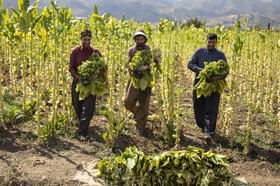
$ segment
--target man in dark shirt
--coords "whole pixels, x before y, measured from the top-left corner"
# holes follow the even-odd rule
[[[220,94],[217,92],[212,93],[210,96],[206,97],[202,96],[197,99],[196,90],[193,90],[193,99],[195,119],[197,124],[205,134],[205,138],[207,142],[211,142],[211,138],[215,133],[216,123],[219,106]],[[227,62],[226,58],[223,52],[214,48],[217,43],[217,35],[213,33],[207,34],[207,47],[202,47],[197,49],[193,55],[188,63],[188,68],[194,72],[195,72],[195,76],[194,85],[198,83],[199,79],[197,79],[199,72],[203,70],[205,65],[204,62],[210,62],[217,61],[221,59]],[[208,79],[207,82],[211,83],[218,80],[226,78],[227,74],[222,76],[213,76]]]
[[[151,87],[147,87],[143,92],[140,88],[138,89],[137,89],[133,87],[133,83],[130,78],[128,82],[126,89],[126,93],[124,101],[124,105],[126,109],[132,112],[136,121],[136,125],[138,132],[142,135],[146,135],[145,128],[147,122],[149,107],[151,92]],[[149,68],[147,65],[139,67],[140,68],[136,71],[132,71],[129,67],[129,63],[137,52],[143,50],[150,50],[151,48],[145,44],[147,42],[147,38],[144,31],[142,30],[137,30],[133,38],[136,44],[136,46],[131,47],[128,52],[128,69],[131,76],[135,76],[136,78],[141,79],[141,73],[138,73]],[[159,63],[155,60],[156,65]]]
[[[80,38],[82,42],[82,45],[80,45],[74,48],[71,53],[70,56],[69,70],[73,79],[71,91],[72,93],[72,103],[76,113],[79,120],[79,131],[80,139],[81,141],[85,141],[88,134],[88,129],[89,125],[94,113],[95,107],[96,96],[90,95],[83,100],[79,100],[79,92],[76,92],[76,86],[78,82],[79,81],[83,82],[83,79],[79,76],[78,72],[78,68],[84,61],[88,60],[92,53],[96,53],[101,57],[102,57],[101,53],[95,48],[91,46],[90,47],[91,39],[91,31],[87,29],[85,29],[81,32],[81,36]],[[89,80],[92,80],[98,76],[94,75],[89,78]]]

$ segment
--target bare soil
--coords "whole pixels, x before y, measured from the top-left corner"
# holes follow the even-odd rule
[[[235,178],[240,181],[236,185],[280,185],[280,147],[279,134],[266,128],[270,123],[269,119],[255,113],[253,119],[254,126],[253,139],[258,139],[259,135],[268,132],[272,133],[271,137],[258,142],[253,140],[249,149],[249,153],[246,157],[241,153],[243,149],[242,145],[238,141],[232,149],[230,146],[229,138],[222,136],[221,126],[218,122],[217,133],[211,145],[205,142],[203,133],[197,128],[193,117],[192,108],[192,94],[190,88],[191,80],[184,79],[183,84],[186,87],[182,94],[182,127],[179,147],[175,149],[174,145],[166,143],[159,130],[158,121],[150,119],[148,123],[149,135],[145,137],[139,135],[131,122],[133,119],[128,112],[128,117],[126,129],[119,137],[116,141],[113,149],[107,147],[102,135],[106,130],[106,120],[102,115],[97,112],[92,120],[89,130],[89,140],[85,142],[79,142],[76,132],[69,136],[53,140],[50,145],[38,145],[35,134],[36,124],[31,122],[24,122],[13,124],[4,124],[0,125],[0,185],[104,185],[104,181],[95,177],[98,173],[97,166],[103,157],[125,150],[126,147],[135,146],[147,154],[158,153],[175,150],[185,150],[189,145],[218,153],[223,154],[229,157],[229,163]],[[246,123],[246,109],[239,105],[237,122],[240,122],[240,127]],[[157,112],[156,105],[153,103],[154,95],[151,102],[150,115]],[[74,130],[78,129],[71,126]]]

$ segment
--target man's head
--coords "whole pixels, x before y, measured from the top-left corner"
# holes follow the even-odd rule
[[[217,44],[217,34],[213,33],[209,33],[207,36],[207,41],[206,39],[208,50],[210,50],[211,51],[215,49],[215,45]]]
[[[81,39],[83,47],[87,48],[88,47],[90,46],[91,40],[91,31],[89,29],[85,29],[83,30],[82,30],[80,39]]]
[[[144,47],[146,42],[147,42],[147,38],[145,32],[142,30],[137,30],[134,35],[133,38],[136,43],[136,46],[140,48]]]

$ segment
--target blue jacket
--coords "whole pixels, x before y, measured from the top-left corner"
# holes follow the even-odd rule
[[[194,72],[195,72],[195,80],[201,70],[203,70],[205,66],[204,62],[210,62],[217,61],[220,59],[222,59],[227,62],[226,58],[223,52],[215,48],[214,50],[210,51],[209,51],[207,47],[201,47],[196,50],[188,63],[188,68]],[[223,75],[222,78],[226,78],[227,74],[225,75]]]

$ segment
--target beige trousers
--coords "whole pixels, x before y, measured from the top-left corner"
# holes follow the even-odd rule
[[[149,108],[151,93],[151,87],[147,87],[143,92],[141,89],[137,89],[133,87],[133,82],[130,80],[129,79],[126,89],[126,93],[124,103],[125,108],[133,113],[136,120],[136,126],[139,127],[145,127],[146,125],[148,116]]]

